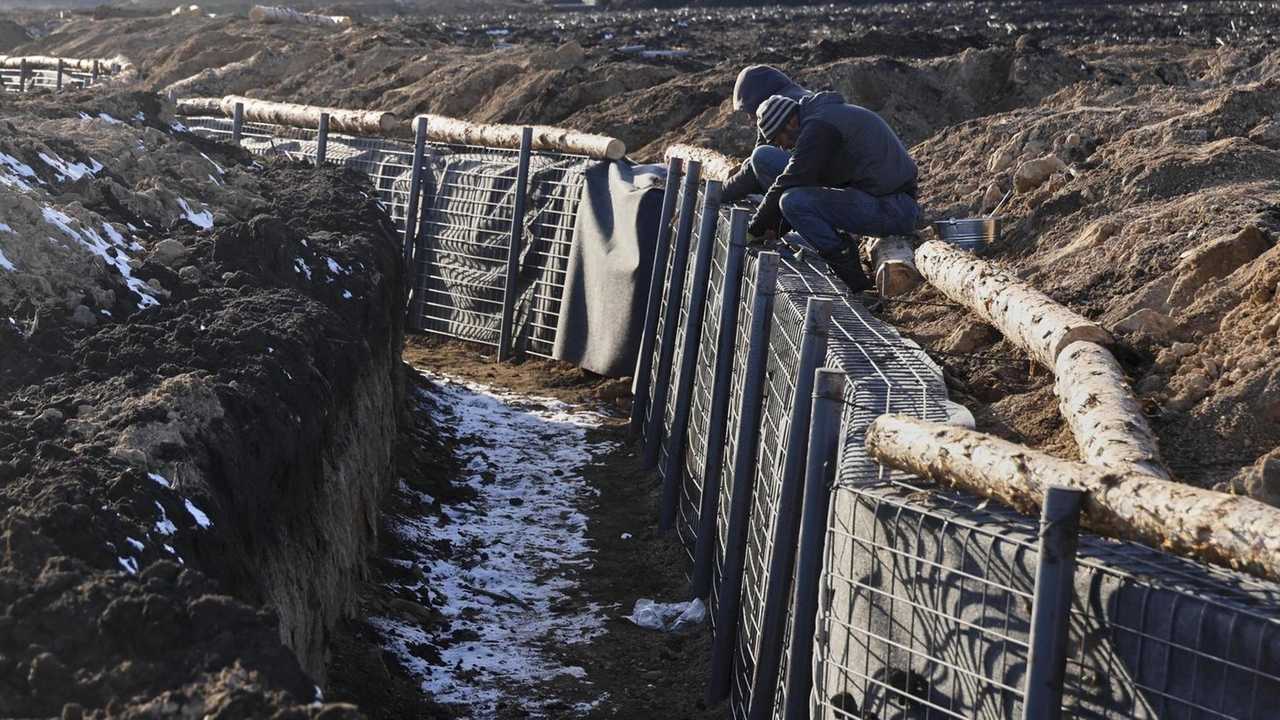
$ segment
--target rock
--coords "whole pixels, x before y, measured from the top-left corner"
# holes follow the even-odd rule
[[[1253,465],[1240,469],[1228,484],[1230,488],[1237,492],[1274,506],[1280,506],[1280,448],[1277,448],[1257,459]]]
[[[1177,323],[1166,315],[1144,307],[1116,323],[1113,329],[1119,333],[1128,335],[1142,333],[1150,336],[1159,341],[1164,341],[1170,339],[1177,327]]]
[[[187,249],[181,242],[171,239],[165,239],[156,244],[152,251],[150,258],[153,261],[170,268],[177,269],[185,259],[187,255]]]
[[[1052,154],[1023,163],[1014,174],[1014,185],[1017,193],[1025,193],[1038,187],[1045,182],[1055,173],[1065,169],[1065,163]]]
[[[999,333],[988,324],[972,320],[966,319],[942,342],[941,346],[944,351],[963,354],[971,353],[980,348],[989,345],[999,339]]]
[[[981,204],[985,211],[990,212],[1000,202],[1004,195],[998,183],[991,183],[984,193]]]
[[[196,266],[188,265],[182,267],[178,273],[179,277],[185,282],[192,283],[198,283],[201,279],[201,274],[199,270]]]
[[[1270,118],[1260,124],[1248,132],[1248,139],[1256,143],[1274,150],[1280,150],[1280,123],[1273,122]]]
[[[97,319],[93,311],[85,305],[81,304],[76,307],[72,314],[71,322],[82,327],[91,327],[97,324]]]
[[[1004,171],[1013,165],[1014,158],[1010,152],[1006,150],[1001,150],[994,153],[989,162],[988,170],[994,173]]]
[[[1175,308],[1188,306],[1197,296],[1197,292],[1205,283],[1228,275],[1268,250],[1272,246],[1264,232],[1255,226],[1251,225],[1232,236],[1215,239],[1185,253],[1176,271],[1178,278],[1169,293],[1168,305]]]
[[[50,652],[42,652],[31,661],[27,679],[32,690],[37,696],[46,695],[53,696],[63,692],[73,683],[73,677],[71,671]]]

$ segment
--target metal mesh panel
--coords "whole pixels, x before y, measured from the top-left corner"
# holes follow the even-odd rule
[[[803,305],[787,302],[776,302],[774,306],[774,323],[770,344],[767,376],[759,441],[760,445],[747,544],[747,553],[744,571],[741,617],[734,671],[733,709],[735,716],[743,716],[750,699],[751,684],[757,662],[756,647],[760,637],[769,562],[773,552],[773,539],[782,465],[785,459],[785,442],[790,424],[790,410],[794,394],[804,317]],[[795,278],[788,274],[779,276],[779,295],[784,295],[794,286]]]
[[[735,353],[730,384],[729,411],[725,444],[725,457],[731,460],[738,452],[736,429],[742,425],[742,404],[746,380],[747,356],[750,349],[750,334],[753,323],[753,300],[756,293],[756,256],[748,255],[744,268],[742,283],[742,303],[734,348]],[[719,592],[728,541],[727,535],[733,488],[735,481],[735,469],[731,461],[727,461],[724,466],[720,487],[720,495],[717,505],[716,533],[717,537],[713,565],[711,606],[713,611],[720,606]],[[713,631],[720,632],[720,628],[713,627]]]
[[[36,88],[56,90],[58,86],[58,70],[49,68],[30,68],[23,84],[21,77],[21,70],[17,68],[0,68],[0,88],[8,92],[29,91]],[[87,88],[96,82],[92,73],[70,70],[62,70],[62,90]],[[109,73],[100,73],[98,80],[109,76]]]
[[[409,328],[497,346],[500,336],[519,156],[519,152],[448,145],[429,145],[424,154],[417,248],[414,253],[415,285],[408,321]],[[518,275],[514,295],[514,345],[530,354],[551,357],[555,343],[576,216],[590,159],[569,155],[541,153],[531,155]],[[344,165],[368,175],[396,226],[403,233],[408,209],[414,146],[393,140],[328,133],[325,148],[326,163]],[[318,130],[245,122],[241,130],[241,145],[257,155],[283,155],[294,160],[315,162],[318,150]],[[231,119],[189,116],[183,120],[188,129],[206,137],[228,140],[234,135]]]
[[[699,523],[710,440],[708,423],[697,420],[711,416],[721,321],[723,315],[725,267],[729,256],[730,229],[727,212],[719,212],[720,220],[717,224],[710,269],[707,298],[703,313],[703,322],[691,399],[690,418],[685,444],[684,470],[677,530],[686,547],[691,553],[697,541],[696,533]]]

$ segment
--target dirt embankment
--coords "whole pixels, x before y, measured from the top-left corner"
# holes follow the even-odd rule
[[[0,607],[0,715],[225,717],[341,715],[349,711],[316,703],[331,627],[354,604],[354,585],[364,573],[404,401],[401,316],[405,290],[401,256],[385,217],[356,175],[273,164],[251,171],[249,155],[170,130],[155,96],[82,93],[50,98],[28,97],[2,111],[6,131],[0,139],[1,316],[0,423]]]

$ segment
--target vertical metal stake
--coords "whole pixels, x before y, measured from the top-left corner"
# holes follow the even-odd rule
[[[65,66],[65,61],[60,57],[57,62],[55,88],[59,93],[63,88],[63,78]]]
[[[1050,486],[1046,491],[1040,524],[1038,561],[1031,620],[1028,667],[1025,683],[1023,720],[1055,720],[1060,717],[1067,656],[1068,624],[1073,593],[1080,511],[1084,497],[1083,491],[1061,486]]]
[[[497,358],[500,363],[508,359],[512,356],[514,330],[513,325],[517,288],[517,284],[523,241],[524,217],[526,208],[528,179],[532,145],[532,127],[524,127],[522,133],[516,183],[514,190],[513,211],[506,271]]]
[[[20,59],[19,74],[19,92],[24,92],[27,90],[27,86],[26,82],[29,69],[27,58]]]
[[[666,300],[662,322],[662,336],[658,341],[658,364],[652,388],[644,441],[644,471],[657,469],[662,444],[661,440],[673,360],[678,317],[685,290],[685,276],[687,268],[694,210],[701,171],[701,162],[690,161],[683,181],[680,215],[672,250],[672,271],[665,293]]]
[[[321,112],[318,125],[317,143],[316,152],[316,167],[318,168],[324,164],[326,160],[330,118],[330,114],[326,112]]]
[[[96,59],[93,62],[91,77],[91,80],[95,85],[98,80],[100,75],[100,61]]]
[[[747,720],[765,720],[773,717],[782,657],[785,626],[796,555],[796,545],[799,526],[815,372],[825,362],[832,303],[829,299],[809,297],[807,303],[796,382],[784,451],[771,554],[768,565],[761,630],[756,649],[756,665]]]
[[[709,180],[704,187],[702,211],[693,271],[690,282],[680,358],[679,373],[676,377],[676,391],[674,400],[672,424],[667,436],[666,461],[663,468],[663,487],[659,529],[665,531],[671,527],[677,513],[681,485],[684,478],[682,460],[699,353],[710,274],[719,218],[721,182]]]
[[[683,159],[673,156],[668,163],[663,200],[654,250],[653,266],[649,283],[645,320],[633,383],[633,403],[630,416],[629,432],[631,437],[637,437],[643,428],[651,389],[650,382],[653,363],[653,351],[661,302],[672,230],[672,223],[680,188],[678,181],[683,172]]]
[[[703,488],[698,520],[691,587],[691,598],[707,598],[713,575],[714,551],[717,540],[715,529],[721,491],[733,364],[739,317],[746,246],[746,231],[750,213],[742,208],[734,208],[730,214],[729,248],[720,295],[719,325],[707,436],[707,455],[703,469]]]
[[[787,667],[784,720],[808,720],[812,685],[812,662],[831,489],[834,484],[839,456],[840,423],[844,390],[846,384],[844,371],[824,368],[816,371],[799,540],[792,617],[791,643]]]
[[[776,252],[765,252],[758,254],[747,342],[747,352],[735,440],[735,453],[730,466],[732,473],[724,555],[715,616],[712,661],[707,703],[714,706],[729,694],[740,609],[747,535],[757,460],[759,435],[777,276],[780,258]]]
[[[232,138],[232,142],[236,144],[240,143],[243,131],[244,115],[244,104],[241,102],[235,102],[233,113]]]
[[[421,177],[423,170],[425,151],[427,118],[419,116],[416,120],[416,133],[414,151],[411,167],[410,185],[403,231],[403,249],[406,265],[409,269],[411,280],[415,271],[412,260],[415,252],[417,223],[421,190]],[[416,283],[412,283],[410,287],[416,287]]]

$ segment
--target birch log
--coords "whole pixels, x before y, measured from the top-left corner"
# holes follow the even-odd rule
[[[236,103],[244,103],[244,120],[251,122],[258,122],[313,129],[317,128],[321,113],[330,114],[329,131],[342,133],[387,135],[400,128],[401,124],[394,114],[380,111],[353,110],[268,101],[239,96],[226,96],[221,98],[180,98],[177,103],[178,114],[207,114],[216,111],[225,116],[233,117]]]
[[[1161,461],[1157,441],[1129,386],[1128,379],[1110,351],[1092,342],[1076,342],[1068,346],[1057,358],[1054,391],[1058,398],[1060,411],[1074,435],[1085,463],[1107,471],[1123,474],[1140,473],[1166,480],[1170,478]]]
[[[262,23],[284,23],[307,24],[331,27],[347,28],[351,26],[351,18],[347,16],[330,16],[314,14],[300,13],[291,9],[271,6],[255,6],[250,10],[249,17],[251,21]]]
[[[867,248],[878,292],[881,297],[889,298],[904,294],[919,285],[922,279],[914,260],[914,250],[910,242],[904,236],[891,236],[882,238],[870,238]]]
[[[1279,581],[1280,575],[1280,509],[1252,499],[1210,491],[1144,475],[1123,475],[1060,459],[980,432],[899,415],[882,415],[869,426],[865,441],[869,455],[881,464],[961,488],[984,497],[993,498],[1032,515],[1051,483],[1087,491],[1083,520],[1090,529],[1118,538],[1137,541],[1151,546]]]
[[[437,115],[418,116],[426,120],[426,139],[432,142],[471,145],[483,147],[519,149],[524,126],[516,125],[475,123]],[[559,152],[613,160],[621,159],[625,154],[625,144],[620,139],[546,126],[533,126],[532,150]]]
[[[950,298],[965,305],[1021,347],[1046,368],[1053,368],[1059,354],[1074,341],[1087,341],[1106,344],[1113,340],[1108,332],[1082,316],[1066,308],[1014,276],[941,241],[930,240],[916,250],[916,264],[923,277]]]
[[[664,162],[668,163],[672,157],[679,157],[700,162],[702,166],[701,173],[702,179],[726,181],[736,173],[741,163],[730,158],[716,151],[687,144],[675,144],[668,147],[665,153]]]

